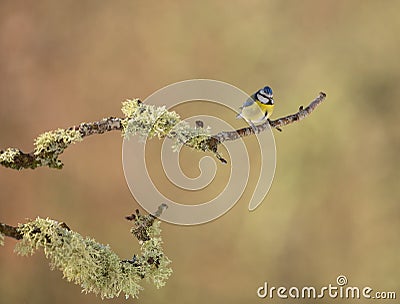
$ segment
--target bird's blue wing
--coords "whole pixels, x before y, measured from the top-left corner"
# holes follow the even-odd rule
[[[252,98],[248,98],[243,104],[240,108],[240,109],[244,109],[242,108],[247,107],[253,104],[254,103],[254,99]]]

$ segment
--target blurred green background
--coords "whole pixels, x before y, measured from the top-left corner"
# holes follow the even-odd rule
[[[250,93],[267,84],[273,87],[276,104],[274,118],[295,112],[300,105],[306,105],[323,89],[329,97],[310,117],[275,134],[277,149],[277,167],[273,185],[263,205],[253,213],[246,211],[251,188],[230,212],[209,224],[191,227],[162,224],[166,252],[173,261],[174,274],[163,289],[158,290],[145,282],[138,303],[310,303],[306,300],[258,299],[255,291],[266,281],[273,286],[324,286],[335,283],[338,275],[345,274],[351,286],[369,286],[378,291],[396,291],[400,297],[400,208],[399,204],[400,138],[398,116],[400,112],[400,34],[399,1],[183,1],[2,1],[0,5],[0,149],[14,146],[30,152],[34,137],[45,131],[113,115],[120,116],[121,101],[130,97],[145,97],[168,84],[191,78],[210,78],[228,82]],[[15,225],[27,218],[48,217],[67,222],[70,227],[103,243],[109,243],[122,258],[128,258],[139,248],[129,232],[130,224],[122,218],[137,208],[124,179],[121,158],[122,139],[119,133],[112,132],[99,136],[93,136],[67,150],[61,158],[66,165],[62,171],[43,168],[18,172],[0,167],[0,221]],[[59,271],[50,271],[41,251],[29,259],[13,254],[15,240],[6,239],[5,247],[0,248],[0,303],[100,303],[99,296],[80,294],[80,287],[66,282]],[[350,303],[345,299],[324,299],[333,303]],[[127,303],[122,296],[109,303]]]

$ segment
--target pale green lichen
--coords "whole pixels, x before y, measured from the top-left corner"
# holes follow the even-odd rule
[[[79,131],[73,130],[57,129],[57,130],[46,132],[40,135],[35,139],[34,143],[35,147],[34,154],[38,155],[42,153],[53,153],[60,154],[71,144],[82,140],[82,138]]]
[[[168,111],[165,106],[158,107],[153,105],[148,105],[141,102],[137,99],[132,100],[127,100],[123,102],[122,111],[126,117],[122,123],[125,136],[135,135],[137,134],[143,138],[151,138],[156,136],[159,138],[167,137],[173,140],[172,148],[177,151],[184,145],[191,147],[195,149],[205,151],[207,150],[206,141],[210,135],[209,128],[192,128],[186,121],[182,121],[177,113],[173,111]]]
[[[131,99],[133,100],[128,99],[122,102],[122,106],[121,110],[125,116],[125,117],[129,118],[133,116],[139,107],[141,103],[141,101],[140,100],[136,98],[137,99]]]
[[[151,239],[142,243],[142,254],[139,259],[144,262],[138,265],[126,262],[122,262],[116,254],[112,252],[109,246],[100,244],[93,239],[83,237],[77,233],[65,228],[54,220],[38,218],[35,220],[19,226],[19,231],[24,237],[16,246],[16,252],[22,255],[33,254],[36,249],[43,248],[45,255],[50,261],[51,268],[61,270],[66,279],[80,285],[84,292],[92,292],[99,295],[103,298],[112,298],[117,296],[122,292],[127,297],[136,297],[142,288],[139,284],[140,280],[145,277],[152,280],[157,287],[163,286],[172,272],[167,266],[170,262],[168,258],[164,256],[161,245],[159,222],[155,222],[148,230]],[[155,255],[159,257],[157,265],[148,263]]]
[[[210,128],[192,128],[186,121],[182,121],[176,125],[169,135],[174,141],[173,147],[172,147],[174,151],[178,151],[184,145],[188,146],[197,150],[207,151],[207,149],[204,144],[210,135]]]
[[[0,163],[12,164],[14,162],[14,158],[21,153],[20,152],[18,149],[12,148],[7,148],[5,151],[1,151],[0,154]]]
[[[0,246],[4,246],[4,236],[1,232],[0,235]]]
[[[163,243],[160,234],[161,230],[159,221],[154,221],[153,225],[147,228],[147,232],[150,239],[147,241],[141,241],[141,249],[142,255],[138,259],[139,269],[139,273],[149,281],[152,281],[154,285],[158,288],[163,287],[168,279],[172,273],[172,269],[168,266],[171,262],[167,256],[162,253],[162,245]]]
[[[152,105],[148,105],[141,102],[137,99],[132,100],[127,100],[123,102],[122,111],[126,117],[122,122],[124,136],[136,135],[137,134],[143,138],[150,138],[154,137],[165,138],[172,129],[180,120],[179,115],[175,112],[166,110],[166,106],[159,107]]]
[[[81,141],[82,137],[79,131],[75,130],[67,129],[57,129],[57,130],[46,132],[40,135],[35,139],[34,143],[35,147],[34,151],[34,155],[37,156],[39,163],[38,165],[51,167],[56,168],[62,168],[62,162],[58,160],[58,156],[71,144]]]

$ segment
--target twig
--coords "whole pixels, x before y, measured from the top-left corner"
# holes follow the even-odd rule
[[[0,233],[8,237],[9,237],[13,238],[17,240],[21,240],[23,237],[21,233],[19,232],[17,227],[14,227],[6,224],[0,223]]]
[[[82,138],[95,134],[100,134],[111,131],[116,130],[121,131],[122,129],[122,118],[113,117],[109,117],[101,120],[102,121],[87,123],[81,123],[80,125],[71,127],[70,130],[75,130],[80,132]]]
[[[298,112],[272,121],[267,121],[260,125],[256,126],[257,133],[264,131],[269,126],[278,130],[282,127],[295,122],[302,120],[313,112],[315,108],[325,100],[326,96],[325,92],[320,92],[318,96],[304,109],[301,105]],[[239,138],[251,135],[254,135],[254,130],[251,126],[237,130],[231,131],[221,132],[217,134],[212,136],[211,143],[212,145],[219,144],[225,141],[230,141],[239,139]]]
[[[260,125],[256,126],[256,132],[258,133],[262,132],[268,128],[269,126],[278,130],[278,131],[282,131],[281,127],[285,126],[294,122],[299,121],[303,119],[313,112],[315,108],[325,100],[326,96],[325,92],[320,92],[318,96],[305,108],[301,105],[298,112],[272,121],[269,120],[264,123]],[[222,143],[226,141],[231,141],[236,140],[242,137],[253,135],[255,134],[255,130],[251,126],[232,131],[226,131],[220,132],[208,138],[204,143],[204,150],[209,150],[213,152],[220,161],[224,164],[228,163],[218,152],[218,146]]]
[[[164,210],[168,208],[167,204],[163,203],[158,207],[158,208],[154,214],[144,215],[140,214],[139,210],[137,208],[135,212],[136,213],[134,213],[124,218],[128,220],[134,222],[135,226],[136,227],[132,228],[132,232],[136,237],[139,241],[146,241],[150,240],[150,236],[148,234],[147,229],[151,226],[153,225],[155,219],[159,217],[160,217]]]

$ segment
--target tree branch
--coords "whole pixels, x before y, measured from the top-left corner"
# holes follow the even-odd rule
[[[34,169],[41,166],[47,166],[51,168],[62,168],[63,164],[58,160],[58,156],[72,143],[77,142],[90,135],[99,134],[115,130],[125,132],[124,129],[132,117],[131,115],[136,115],[140,116],[147,111],[151,115],[158,110],[164,111],[163,113],[171,114],[164,126],[166,130],[159,130],[158,137],[161,138],[166,136],[172,138],[179,136],[178,132],[172,128],[180,123],[179,116],[174,112],[169,112],[153,106],[141,103],[139,99],[126,101],[127,110],[123,108],[124,113],[127,117],[124,118],[112,117],[105,118],[99,121],[84,123],[65,129],[47,132],[39,136],[35,141],[36,147],[34,151],[26,153],[16,148],[9,148],[5,150],[0,150],[0,165],[10,168],[19,170],[29,168]],[[194,149],[213,152],[220,161],[226,163],[226,161],[218,153],[218,145],[226,141],[236,140],[242,137],[255,134],[251,126],[234,131],[223,131],[211,136],[207,135],[201,135],[203,139],[192,141],[193,138],[189,138],[184,144]],[[280,131],[282,127],[303,119],[312,113],[316,107],[324,101],[326,97],[325,93],[321,92],[306,108],[300,107],[298,112],[272,121],[268,121],[260,125],[256,126],[256,132],[259,133],[265,130],[269,126]],[[190,134],[190,129],[187,127],[181,129],[182,134]],[[152,132],[151,127],[150,130],[146,129],[142,132]],[[195,131],[200,125],[196,123]]]

